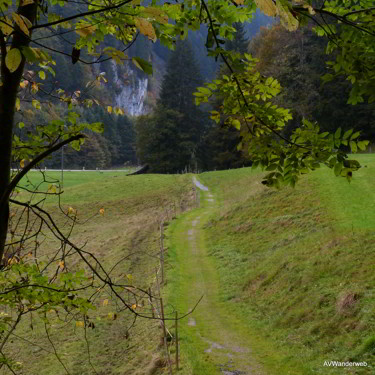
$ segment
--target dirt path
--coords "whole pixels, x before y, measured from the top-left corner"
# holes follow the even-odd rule
[[[183,348],[184,342],[181,343],[182,349],[188,352],[193,369],[192,373],[196,375],[209,374],[240,375],[264,375],[261,365],[253,359],[250,341],[246,331],[246,322],[240,321],[228,315],[227,310],[219,299],[219,278],[212,258],[207,252],[204,228],[215,213],[217,203],[214,196],[210,193],[209,189],[196,180],[193,181],[200,190],[200,201],[201,207],[191,212],[177,220],[172,236],[178,260],[180,286],[178,300],[184,300],[184,308],[192,308],[201,295],[205,296],[198,307],[182,325],[185,325],[183,332],[190,347]]]

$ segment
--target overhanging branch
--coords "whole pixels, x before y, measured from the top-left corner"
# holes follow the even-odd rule
[[[44,159],[64,146],[74,141],[85,138],[84,134],[79,134],[72,136],[65,140],[58,143],[37,156],[14,177],[8,186],[0,200],[0,207],[8,200],[11,193],[24,176],[34,167],[39,163],[44,160]]]
[[[32,30],[57,25],[74,19],[81,18],[87,16],[105,12],[117,9],[131,2],[133,0],[125,0],[115,5],[106,7],[107,8],[98,9],[91,11],[76,14],[62,19],[47,23],[38,25],[35,25],[29,29]]]

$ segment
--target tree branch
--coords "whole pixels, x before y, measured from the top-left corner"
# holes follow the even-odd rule
[[[34,167],[43,160],[50,155],[65,145],[80,139],[81,139],[86,137],[82,134],[71,136],[71,137],[63,141],[48,149],[39,155],[34,159],[17,174],[12,180],[5,191],[0,201],[0,206],[8,199],[12,191],[26,174]]]
[[[38,25],[34,25],[34,26],[29,29],[31,30],[57,25],[74,19],[75,19],[84,17],[90,15],[92,15],[105,12],[112,10],[117,9],[131,2],[133,0],[127,0],[123,1],[118,4],[101,9],[80,13],[71,16],[66,18],[47,23]]]
[[[223,53],[220,53],[220,55],[233,76],[235,82],[246,107],[250,109],[249,104],[244,94],[240,83],[238,79],[234,73],[234,71],[232,67]],[[310,150],[309,148],[298,144],[291,141],[278,132],[270,126],[265,122],[264,122],[262,118],[257,117],[258,121],[266,128],[273,133],[278,137],[283,140],[290,145],[305,149]],[[204,0],[201,0],[201,3],[205,10],[207,14],[210,23],[210,27],[217,47],[221,47],[217,37],[216,33],[214,29],[214,23],[208,8]]]
[[[375,10],[375,7],[369,7],[371,8],[357,10],[349,12],[343,15],[342,17],[345,18],[351,15],[360,13],[370,11]]]

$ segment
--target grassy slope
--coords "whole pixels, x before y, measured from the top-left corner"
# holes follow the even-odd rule
[[[374,372],[375,336],[375,302],[374,298],[375,272],[374,232],[375,216],[373,212],[375,167],[374,156],[361,155],[360,159],[367,167],[360,170],[351,184],[332,175],[332,171],[322,169],[303,179],[296,189],[285,189],[281,191],[268,190],[262,187],[259,174],[246,169],[201,174],[201,181],[211,188],[220,201],[220,210],[206,226],[207,243],[219,273],[221,301],[226,302],[227,310],[247,324],[250,330],[258,331],[274,347],[278,347],[276,355],[281,355],[280,364],[293,371],[296,360],[303,369],[302,373],[338,373],[344,370],[322,367],[325,360],[345,361],[350,359],[372,363],[372,368],[346,370],[345,373],[369,374]],[[271,357],[264,360],[271,365],[273,361]]]
[[[234,312],[232,304],[228,305],[227,301],[221,297],[220,291],[222,287],[221,276],[217,271],[218,264],[213,257],[209,255],[209,238],[207,238],[207,226],[211,226],[210,219],[215,213],[216,204],[207,201],[208,193],[200,192],[200,208],[184,214],[171,224],[168,229],[168,263],[170,267],[168,274],[168,284],[166,292],[169,304],[183,313],[189,312],[202,295],[202,300],[188,319],[180,320],[179,331],[182,365],[179,374],[184,375],[212,375],[218,373],[218,369],[243,373],[262,375],[266,373],[263,367],[271,368],[275,374],[284,374],[297,375],[301,374],[301,367],[292,368],[281,363],[281,358],[276,346],[258,335],[258,331],[249,326],[246,320]],[[211,346],[214,342],[216,349]],[[191,321],[196,323],[192,327]]]
[[[94,253],[109,267],[128,254],[132,254],[127,261],[121,263],[120,273],[132,274],[134,283],[138,286],[147,288],[153,279],[158,262],[156,256],[159,250],[159,238],[158,221],[173,207],[178,213],[190,204],[191,176],[170,176],[150,175],[126,177],[123,173],[86,173],[65,172],[65,193],[62,198],[62,206],[65,210],[71,206],[78,211],[78,215],[83,219],[93,217],[87,223],[76,228],[76,234],[73,235],[75,242],[81,244],[89,239],[86,249]],[[101,306],[106,296],[102,296],[98,302],[99,310],[89,315],[95,324],[95,329],[88,331],[92,361],[99,374],[142,374],[152,371],[152,359],[160,356],[159,345],[161,332],[156,321],[138,320],[127,339],[127,327],[132,323],[132,315],[125,313],[120,314],[116,321],[108,320],[107,313],[115,311],[115,305],[110,302],[108,306]],[[33,342],[37,342],[40,347],[16,339],[5,350],[14,350],[27,368],[27,373],[40,375],[61,374],[66,373],[54,355],[42,349],[53,350],[46,338],[41,323],[36,314],[33,319],[33,330],[30,329],[31,320],[25,321],[19,335]],[[51,337],[55,344],[71,375],[81,375],[94,373],[88,362],[88,355],[82,328],[76,328],[74,322],[62,325],[53,321],[55,313],[51,312],[50,317],[53,322]],[[59,211],[55,202],[48,199],[45,207],[59,220]],[[101,207],[105,207],[105,213],[102,217],[98,213]],[[35,174],[30,176],[34,182],[39,179],[39,175]],[[49,174],[53,178],[59,175]]]

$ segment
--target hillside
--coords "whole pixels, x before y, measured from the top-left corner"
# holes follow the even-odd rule
[[[375,157],[362,155],[358,157],[366,167],[362,168],[351,184],[333,176],[332,171],[323,169],[303,179],[295,189],[271,190],[260,185],[261,173],[247,169],[204,173],[198,177],[211,191],[201,193],[202,209],[187,214],[173,223],[169,232],[171,249],[170,258],[172,268],[168,290],[172,303],[183,309],[189,308],[203,294],[202,306],[191,315],[197,324],[192,327],[185,323],[181,335],[181,348],[191,369],[185,373],[214,374],[218,368],[246,373],[275,374],[309,374],[342,373],[343,369],[323,366],[324,361],[367,361],[368,367],[345,369],[351,374],[372,374],[375,351],[374,290],[374,272],[375,256],[373,250],[374,237],[373,228],[374,216],[372,211],[374,196],[370,186],[374,178]],[[248,354],[245,359],[240,355],[245,349]],[[191,255],[186,254],[186,248],[191,249]]]

